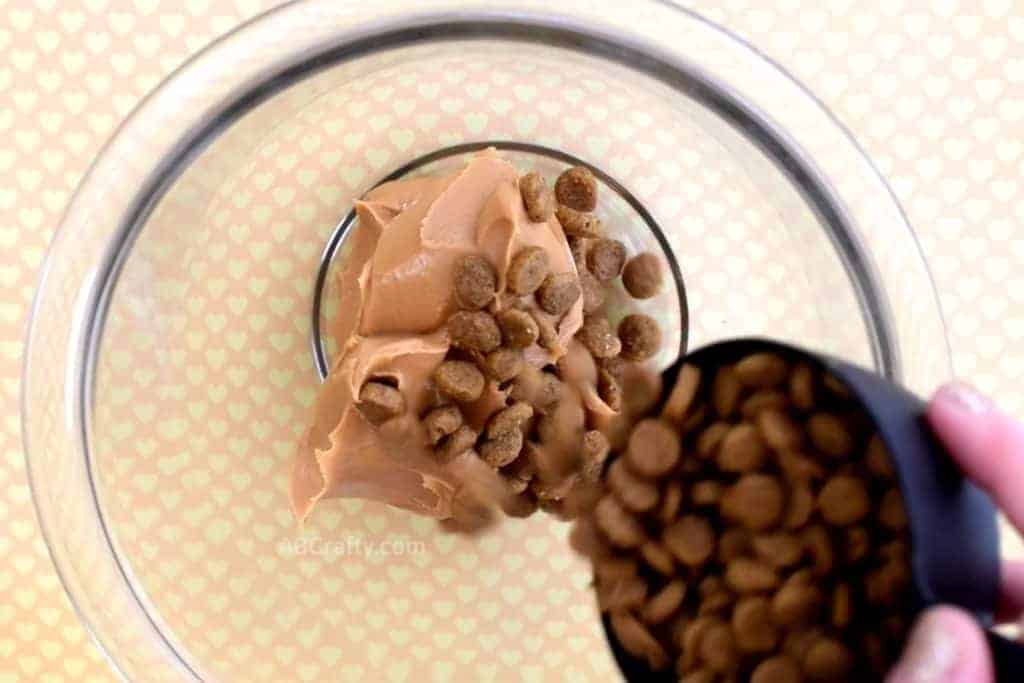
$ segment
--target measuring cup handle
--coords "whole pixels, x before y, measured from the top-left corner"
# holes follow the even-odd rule
[[[992,653],[997,683],[1018,683],[1024,680],[1024,644],[1010,640],[996,633],[988,632],[987,636]]]

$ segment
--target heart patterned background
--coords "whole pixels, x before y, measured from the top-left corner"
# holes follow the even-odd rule
[[[1024,417],[1024,398],[1015,390],[1024,374],[1024,283],[1014,282],[1024,270],[1024,237],[1014,228],[1024,221],[1024,193],[1018,183],[1024,155],[1019,133],[1024,127],[1024,11],[1012,0],[945,2],[916,0],[876,3],[831,0],[826,10],[808,0],[700,2],[684,4],[738,32],[789,69],[823,99],[854,132],[889,179],[918,232],[938,286],[949,325],[956,372],[990,392],[1014,412]],[[39,264],[66,201],[99,148],[137,101],[181,62],[212,39],[277,3],[252,0],[81,0],[68,9],[55,0],[0,0],[0,43],[5,55],[0,75],[0,243],[8,257],[0,267],[0,281],[6,294],[0,304],[0,369],[3,421],[0,425],[0,657],[0,682],[114,680],[64,598],[37,530],[26,481],[18,422],[18,391],[23,330]],[[325,664],[333,664],[341,654],[324,650]],[[583,616],[569,615],[566,628],[571,631]],[[586,671],[601,671],[600,660]],[[481,555],[497,551],[483,546]]]

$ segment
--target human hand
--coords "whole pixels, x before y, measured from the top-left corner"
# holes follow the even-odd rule
[[[965,385],[953,384],[942,388],[929,403],[927,416],[935,432],[967,477],[987,492],[1017,530],[1024,531],[1024,425],[1000,411],[987,399]],[[964,611],[949,606],[938,606],[927,610],[921,615],[911,633],[903,656],[887,677],[887,683],[991,683],[994,679],[993,666],[984,633],[975,620]],[[1024,616],[1024,561],[1006,561],[1002,568],[1002,583],[996,617],[998,623],[1010,623]]]

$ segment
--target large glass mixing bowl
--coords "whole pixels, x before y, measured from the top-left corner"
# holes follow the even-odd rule
[[[286,486],[293,446],[320,381],[310,339],[321,258],[344,259],[346,246],[332,241],[354,198],[414,160],[493,141],[518,150],[517,163],[556,170],[565,158],[579,158],[607,175],[613,230],[633,246],[649,244],[656,224],[687,288],[651,305],[675,340],[694,346],[731,336],[764,334],[840,354],[926,391],[950,375],[945,329],[925,263],[900,208],[862,151],[812,95],[755,50],[699,17],[662,2],[427,0],[422,2],[305,0],[266,14],[219,41],[172,76],[125,122],[80,187],[50,249],[36,299],[25,366],[23,420],[33,493],[48,546],[72,601],[114,667],[130,680],[606,680],[614,671],[588,587],[588,570],[565,546],[566,525],[541,515],[507,523],[479,540],[441,534],[432,521],[362,501],[326,501],[299,531],[287,505]],[[325,318],[337,299],[321,296]]]

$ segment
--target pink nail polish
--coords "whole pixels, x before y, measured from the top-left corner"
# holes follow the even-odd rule
[[[943,387],[939,390],[938,399],[964,412],[977,415],[988,413],[993,409],[993,402],[968,384],[960,382],[954,382]]]

